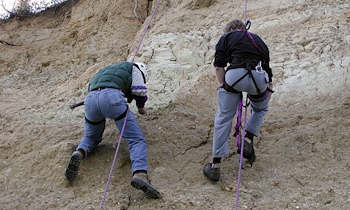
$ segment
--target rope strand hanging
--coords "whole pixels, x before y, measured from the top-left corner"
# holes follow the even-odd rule
[[[243,158],[244,140],[245,136],[245,132],[247,124],[248,101],[248,98],[246,98],[245,114],[244,119],[244,124],[243,128],[242,133],[240,132],[239,128],[241,121],[242,110],[243,102],[243,96],[242,96],[238,109],[239,111],[237,119],[237,123],[236,127],[238,130],[236,129],[236,134],[237,132],[236,138],[236,142],[238,143],[240,139],[240,152],[239,165],[237,183],[236,189],[235,206],[235,210],[238,210],[239,204],[240,184],[241,178],[241,174]],[[248,0],[245,0],[244,13],[244,24],[246,25],[246,29],[247,31],[250,27],[250,23],[249,25],[247,21],[247,16]]]
[[[107,196],[107,194],[111,180],[112,174],[115,167],[119,148],[121,141],[125,128],[127,120],[128,110],[125,118],[122,129],[121,130],[119,139],[117,145],[113,161],[108,178],[102,199],[100,205],[99,210],[102,210],[104,207],[104,203]],[[136,49],[135,50],[131,59],[131,62],[133,62],[135,58],[137,53],[140,49],[142,45],[143,41],[151,23],[154,16],[155,16],[159,3],[160,0],[157,0],[157,1],[154,8],[152,12],[152,14],[148,22],[147,23],[140,40]]]
[[[146,27],[145,27],[142,35],[138,45],[134,52],[134,53],[131,59],[131,62],[133,62],[135,58],[137,53],[140,49],[142,45],[143,41],[148,30],[153,18],[154,18],[156,11],[157,11],[160,0],[157,0],[157,1],[152,12],[151,16],[146,25]]]
[[[247,21],[247,12],[248,4],[248,0],[245,0],[244,14],[244,22],[246,25]]]
[[[144,29],[143,33],[136,49],[135,50],[131,59],[130,62],[134,62],[134,60],[138,52],[141,48],[143,41],[153,19],[155,15],[158,8],[158,7],[160,0],[157,0],[157,1],[152,11],[152,12],[151,16],[146,25]],[[81,102],[74,104],[73,103],[70,107],[72,110],[79,106],[84,105],[84,101],[81,101]]]

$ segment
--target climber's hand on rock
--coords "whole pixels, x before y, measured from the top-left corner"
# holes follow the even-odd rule
[[[145,108],[138,108],[138,112],[143,115],[147,113],[146,112]]]

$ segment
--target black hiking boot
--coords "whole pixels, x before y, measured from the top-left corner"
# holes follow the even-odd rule
[[[77,177],[79,169],[81,159],[83,158],[83,154],[79,151],[74,151],[72,154],[71,158],[65,173],[66,178],[71,182]]]
[[[132,179],[131,184],[134,188],[141,190],[149,197],[154,199],[158,199],[161,198],[161,194],[151,185],[147,174],[143,172],[139,172],[141,173],[136,173],[134,174]]]
[[[251,168],[256,159],[256,157],[253,145],[253,140],[252,142],[249,138],[245,138],[244,143],[243,153],[243,157],[248,160],[251,165]],[[240,154],[241,150],[240,146],[239,148],[238,146],[237,153]]]
[[[206,177],[212,181],[216,181],[215,182],[219,181],[220,175],[220,168],[214,168],[212,167],[212,163],[208,163],[204,166],[203,171],[203,173]]]

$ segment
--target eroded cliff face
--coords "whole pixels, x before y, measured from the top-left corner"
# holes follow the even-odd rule
[[[134,12],[134,1],[121,0],[113,1],[99,1],[81,0],[76,3],[43,13],[37,17],[11,21],[0,25],[0,40],[17,46],[0,43],[0,196],[1,209],[96,209],[101,199],[111,163],[118,134],[112,121],[108,121],[103,142],[96,152],[82,163],[79,177],[73,185],[69,185],[64,178],[64,172],[72,150],[83,134],[83,107],[69,110],[69,105],[84,99],[89,79],[102,67],[120,60],[130,60],[139,41],[155,1],[138,0],[137,17]],[[346,209],[350,205],[349,190],[349,165],[350,107],[349,77],[350,49],[350,1],[313,0],[283,1],[262,0],[248,2],[248,17],[252,22],[251,32],[259,34],[269,46],[274,79],[275,92],[271,101],[271,107],[256,143],[257,161],[253,168],[245,167],[241,185],[240,208],[245,209]],[[209,183],[202,174],[202,165],[210,160],[217,84],[212,64],[215,45],[221,35],[225,24],[235,18],[243,18],[244,1],[206,0],[181,0],[175,1],[161,1],[158,10],[140,50],[135,59],[147,63],[152,72],[149,87],[148,116],[137,116],[147,140],[151,181],[163,194],[163,200],[150,200],[130,187],[130,163],[126,145],[123,141],[106,203],[107,209],[233,209],[238,163],[238,156],[232,140],[232,153],[223,163],[222,180],[217,184]]]

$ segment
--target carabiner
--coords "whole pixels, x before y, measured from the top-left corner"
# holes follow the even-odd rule
[[[251,21],[249,20],[247,20],[245,24],[246,30],[248,31],[250,29],[251,25]]]

